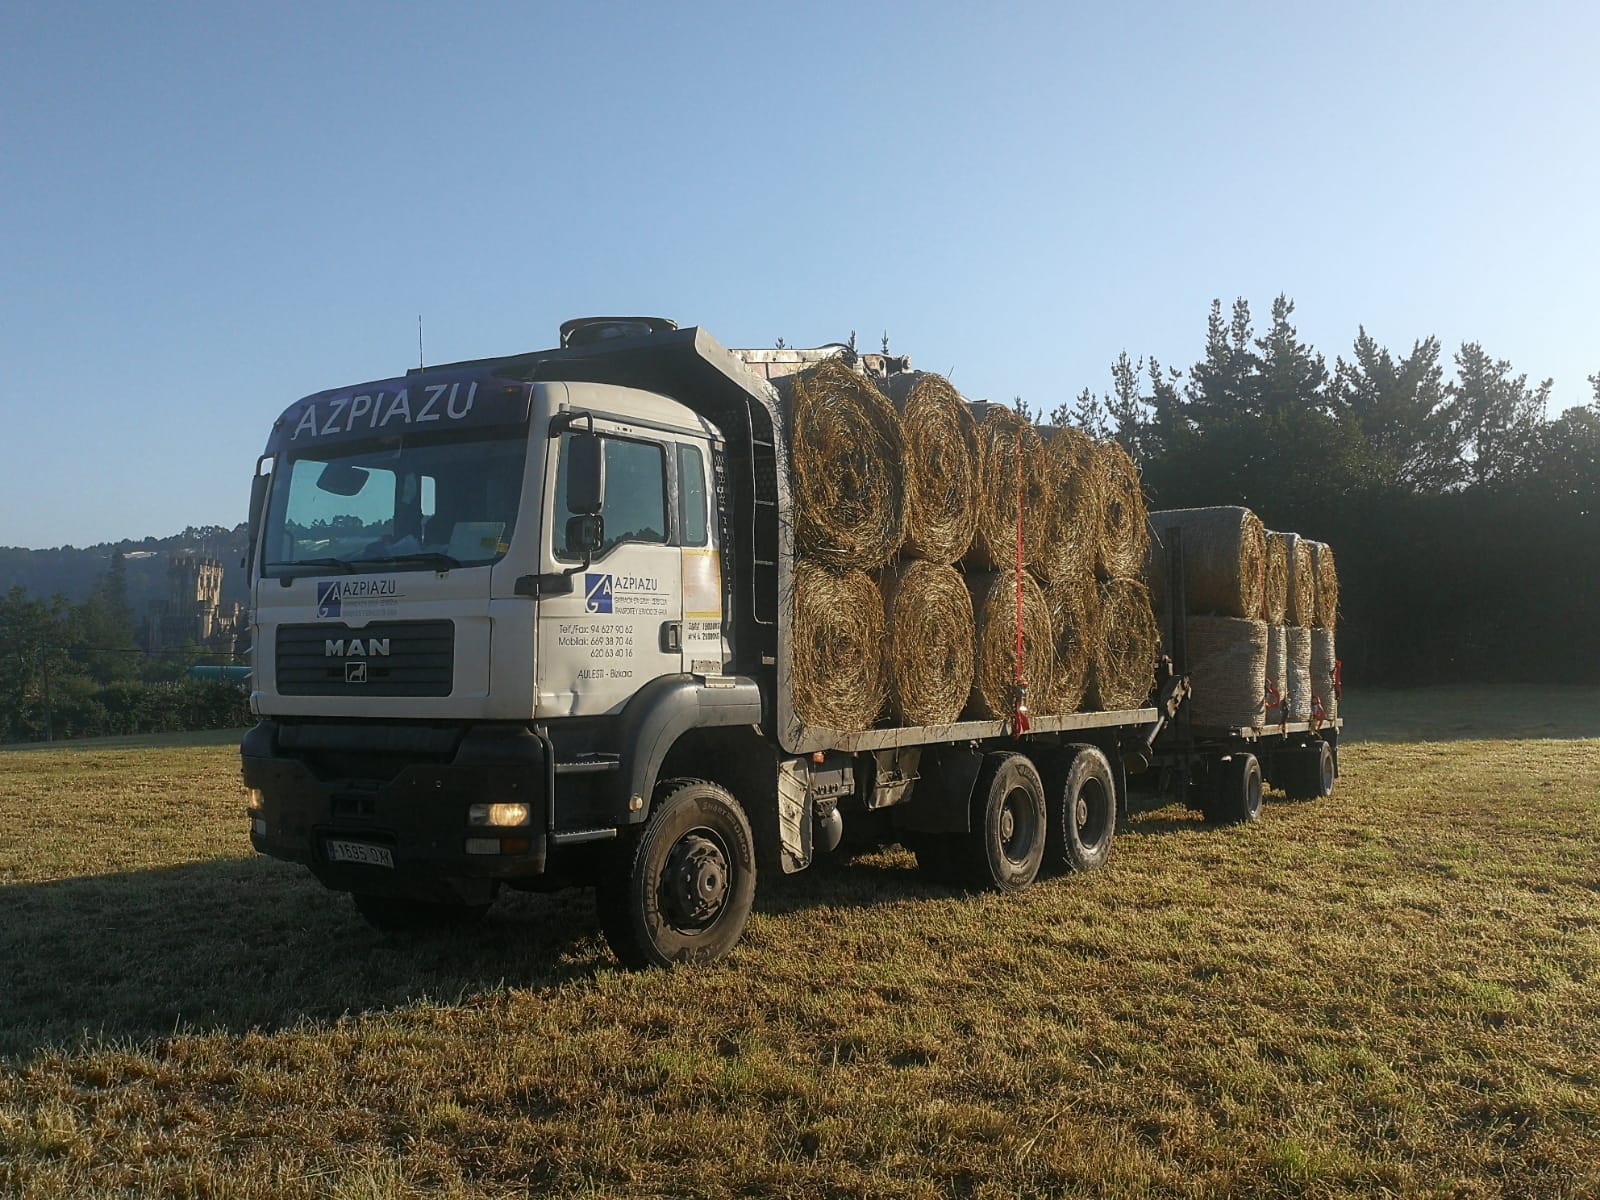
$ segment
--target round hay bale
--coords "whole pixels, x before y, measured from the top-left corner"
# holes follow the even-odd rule
[[[1021,500],[1024,566],[1037,564],[1046,541],[1050,517],[1043,443],[1036,428],[1020,414],[1000,404],[978,403],[971,406],[979,431],[981,467],[976,533],[964,561],[980,571],[1014,571],[1017,554],[1019,495]],[[1019,457],[1021,462],[1021,486],[1019,494]]]
[[[796,551],[836,570],[873,569],[886,563],[901,545],[904,523],[904,441],[899,418],[893,406],[871,382],[836,357],[778,382],[787,424]]]
[[[1068,427],[1047,427],[1040,430],[1045,442],[1046,503],[1050,509],[1045,544],[1035,569],[1046,582],[1092,575],[1096,567],[1101,531],[1105,477],[1098,468],[1096,446],[1082,431]]]
[[[1186,622],[1189,657],[1188,673],[1194,685],[1190,705],[1192,719],[1198,725],[1229,728],[1261,728],[1266,720],[1265,687],[1268,652],[1268,625],[1262,620],[1211,616],[1190,616]]]
[[[795,713],[804,723],[844,732],[861,732],[873,726],[884,706],[888,691],[883,602],[875,582],[863,571],[836,572],[812,560],[802,559],[795,565],[791,649],[790,679]]]
[[[981,457],[978,427],[967,404],[947,380],[937,374],[908,372],[891,377],[888,391],[900,417],[904,440],[905,520],[901,556],[947,564],[959,561],[967,553],[977,528]]]
[[[1288,553],[1284,535],[1276,532],[1267,532],[1264,577],[1263,615],[1270,625],[1280,625],[1284,624],[1288,603]]]
[[[1266,719],[1268,724],[1281,724],[1288,719],[1288,691],[1287,632],[1283,625],[1269,625],[1268,632],[1266,675],[1267,706]]]
[[[1185,601],[1189,614],[1205,614],[1250,619],[1258,618],[1263,609],[1264,577],[1267,556],[1265,534],[1259,518],[1247,508],[1233,506],[1158,511],[1149,515],[1151,532],[1150,585],[1166,595],[1166,546],[1174,529],[1182,532]]]
[[[1338,717],[1339,697],[1337,693],[1337,661],[1334,630],[1326,628],[1316,628],[1311,631],[1310,688],[1313,697],[1321,699],[1324,717],[1331,720]]]
[[[1148,554],[1150,536],[1147,521],[1147,508],[1142,493],[1138,469],[1125,449],[1113,439],[1098,444],[1097,457],[1101,472],[1100,536],[1096,548],[1096,571],[1103,578],[1119,579],[1140,577]]]
[[[1315,581],[1315,626],[1331,630],[1336,627],[1339,595],[1339,582],[1332,549],[1327,543],[1309,542],[1312,556],[1312,574]]]
[[[1099,600],[1096,582],[1090,570],[1054,580],[1044,591],[1050,612],[1055,649],[1051,690],[1045,698],[1043,711],[1054,714],[1069,714],[1079,712],[1084,701],[1099,639],[1098,618]]]
[[[1316,589],[1311,548],[1308,540],[1295,534],[1287,533],[1282,535],[1286,550],[1287,582],[1287,602],[1285,620],[1286,625],[1307,628],[1315,622]]]
[[[1014,716],[1016,697],[1017,574],[1013,572],[972,573],[964,577],[974,605],[975,645],[973,680],[966,711],[973,718],[1009,720]],[[1054,646],[1049,611],[1042,590],[1025,571],[1020,577],[1023,607],[1023,632],[1022,675],[1027,684],[1030,710],[1043,711],[1040,700],[1051,695]]]
[[[973,686],[974,624],[972,600],[961,574],[950,566],[912,559],[885,569],[880,585],[887,633],[890,688],[890,710],[895,720],[902,725],[941,725],[957,720]]]
[[[1311,666],[1311,634],[1309,629],[1297,626],[1288,626],[1286,630],[1286,657],[1288,712],[1288,720],[1299,722],[1310,720],[1312,709]]]
[[[1088,693],[1088,708],[1100,711],[1116,711],[1143,706],[1153,687],[1159,635],[1147,588],[1135,579],[1115,578],[1098,584],[1098,637]]]

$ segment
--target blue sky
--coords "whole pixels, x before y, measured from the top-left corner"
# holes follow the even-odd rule
[[[1110,361],[1123,349],[1185,367],[1201,355],[1208,302],[1244,296],[1262,320],[1280,290],[1296,299],[1299,332],[1329,358],[1348,351],[1360,325],[1397,352],[1432,334],[1451,350],[1472,339],[1534,379],[1554,376],[1556,409],[1587,402],[1600,360],[1600,5],[1570,4],[863,5],[695,4],[59,4],[22,0],[0,7],[0,350],[8,377],[0,402],[0,545],[80,545],[242,520],[252,467],[274,415],[307,392],[397,373],[415,362],[419,313],[432,362],[549,346],[562,319],[588,313],[653,313],[704,326],[728,346],[880,339],[977,397],[1022,397],[1046,409],[1088,387],[1108,389]]]

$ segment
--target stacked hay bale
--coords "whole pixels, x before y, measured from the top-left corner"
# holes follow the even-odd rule
[[[1052,687],[1041,699],[1041,711],[1064,715],[1079,711],[1087,699],[1094,663],[1101,647],[1100,605],[1095,571],[1102,537],[1103,471],[1097,446],[1080,430],[1064,427],[1046,427],[1041,431],[1045,444],[1046,498],[1046,542],[1036,570],[1045,587],[1054,640]]]
[[[1288,720],[1287,634],[1285,624],[1289,604],[1288,535],[1268,530],[1266,534],[1266,558],[1264,576],[1263,617],[1268,627],[1268,647],[1265,686],[1266,724],[1282,724]]]
[[[1321,715],[1329,720],[1337,718],[1341,687],[1335,641],[1339,586],[1332,548],[1324,543],[1311,541],[1312,571],[1315,582],[1315,616],[1311,637],[1310,688],[1314,712],[1320,700]]]
[[[1293,533],[1281,534],[1285,550],[1287,584],[1285,615],[1285,721],[1307,722],[1312,716],[1311,651],[1310,627],[1315,623],[1316,603],[1316,586],[1311,542]]]
[[[843,732],[861,732],[885,718],[906,725],[945,725],[962,717],[1007,721],[1017,714],[1019,659],[1031,711],[1041,714],[1140,707],[1148,700],[1159,639],[1148,591],[1139,577],[1147,549],[1146,511],[1135,465],[1116,443],[1098,445],[1074,429],[1039,430],[1014,410],[994,404],[967,404],[944,378],[924,372],[894,377],[884,392],[840,357],[778,381],[789,442],[795,561],[790,629],[790,672],[795,713],[804,723]]]
[[[1011,719],[1020,701],[1018,674],[1026,685],[1029,710],[1045,712],[1054,688],[1054,640],[1048,603],[1035,575],[1041,570],[1050,534],[1046,453],[1038,430],[1021,414],[1005,406],[980,401],[969,406],[978,427],[980,482],[976,503],[976,530],[964,558],[967,585],[973,600],[975,642],[973,680],[965,714],[975,719]],[[1020,608],[1022,629],[1022,651],[1019,664],[1017,628]]]
[[[1194,683],[1190,710],[1196,724],[1221,727],[1261,728],[1266,722],[1266,688],[1270,640],[1268,622],[1261,618],[1266,607],[1267,541],[1260,519],[1246,507],[1220,507],[1160,511],[1149,516],[1152,533],[1150,575],[1164,602],[1167,594],[1167,547],[1175,531],[1182,534],[1185,612],[1166,614],[1169,621],[1183,620],[1188,648],[1187,672]]]
[[[1148,514],[1136,465],[1121,444],[1109,439],[1094,447],[1096,481],[1099,489],[1098,528],[1094,559],[1097,618],[1097,628],[1087,692],[1088,708],[1111,711],[1143,706],[1151,693],[1160,638],[1150,594],[1143,577],[1149,544]]]
[[[796,556],[791,603],[791,687],[796,714],[806,723],[847,732],[859,732],[875,724],[890,692],[884,604],[871,572],[880,570],[901,547],[905,523],[904,440],[899,414],[873,384],[841,360],[835,358],[780,382],[790,453],[789,465]]]

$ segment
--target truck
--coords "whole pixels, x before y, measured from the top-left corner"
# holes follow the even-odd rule
[[[302,865],[383,931],[476,920],[502,891],[594,887],[600,931],[624,965],[644,967],[720,959],[739,941],[760,879],[800,872],[846,845],[904,843],[931,877],[979,888],[1015,891],[1046,872],[1101,866],[1132,791],[1184,795],[1218,821],[1253,821],[1261,809],[1262,764],[1306,794],[1326,794],[1336,772],[1337,723],[1270,730],[1193,730],[1180,720],[1190,683],[1170,658],[1152,675],[1149,701],[1136,709],[1002,720],[843,731],[806,723],[791,696],[793,532],[784,420],[774,380],[836,355],[883,381],[910,361],[834,345],[813,349],[727,350],[702,329],[659,318],[584,318],[563,324],[555,348],[435,366],[303,397],[278,416],[255,468],[249,511],[252,727],[240,743],[251,843],[258,853]]]

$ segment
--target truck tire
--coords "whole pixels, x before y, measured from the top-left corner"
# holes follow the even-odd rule
[[[972,803],[971,830],[963,840],[964,873],[968,884],[980,890],[1016,891],[1028,885],[1036,877],[1044,858],[1048,820],[1044,789],[1037,771],[1026,755],[1007,751],[988,754],[976,781]]]
[[[1275,756],[1275,773],[1286,797],[1295,800],[1308,800],[1332,795],[1335,781],[1335,765],[1332,747],[1327,741],[1319,740],[1311,745]]]
[[[1116,791],[1111,767],[1101,749],[1091,745],[1072,745],[1048,760],[1043,776],[1048,812],[1048,834],[1045,864],[1052,871],[1086,872],[1103,867],[1109,857],[1116,828]]]
[[[386,932],[409,932],[452,929],[471,924],[482,918],[489,908],[489,904],[450,904],[382,894],[352,893],[352,899],[357,910],[372,928]]]
[[[1239,752],[1217,763],[1215,791],[1208,796],[1204,814],[1208,822],[1214,824],[1229,824],[1252,823],[1259,819],[1262,807],[1262,776],[1258,760],[1251,753]]]
[[[662,783],[646,825],[620,843],[611,875],[598,885],[596,904],[602,932],[619,961],[631,969],[714,961],[726,955],[739,940],[752,907],[757,873],[751,827],[741,807],[725,788],[703,780],[677,779]]]

